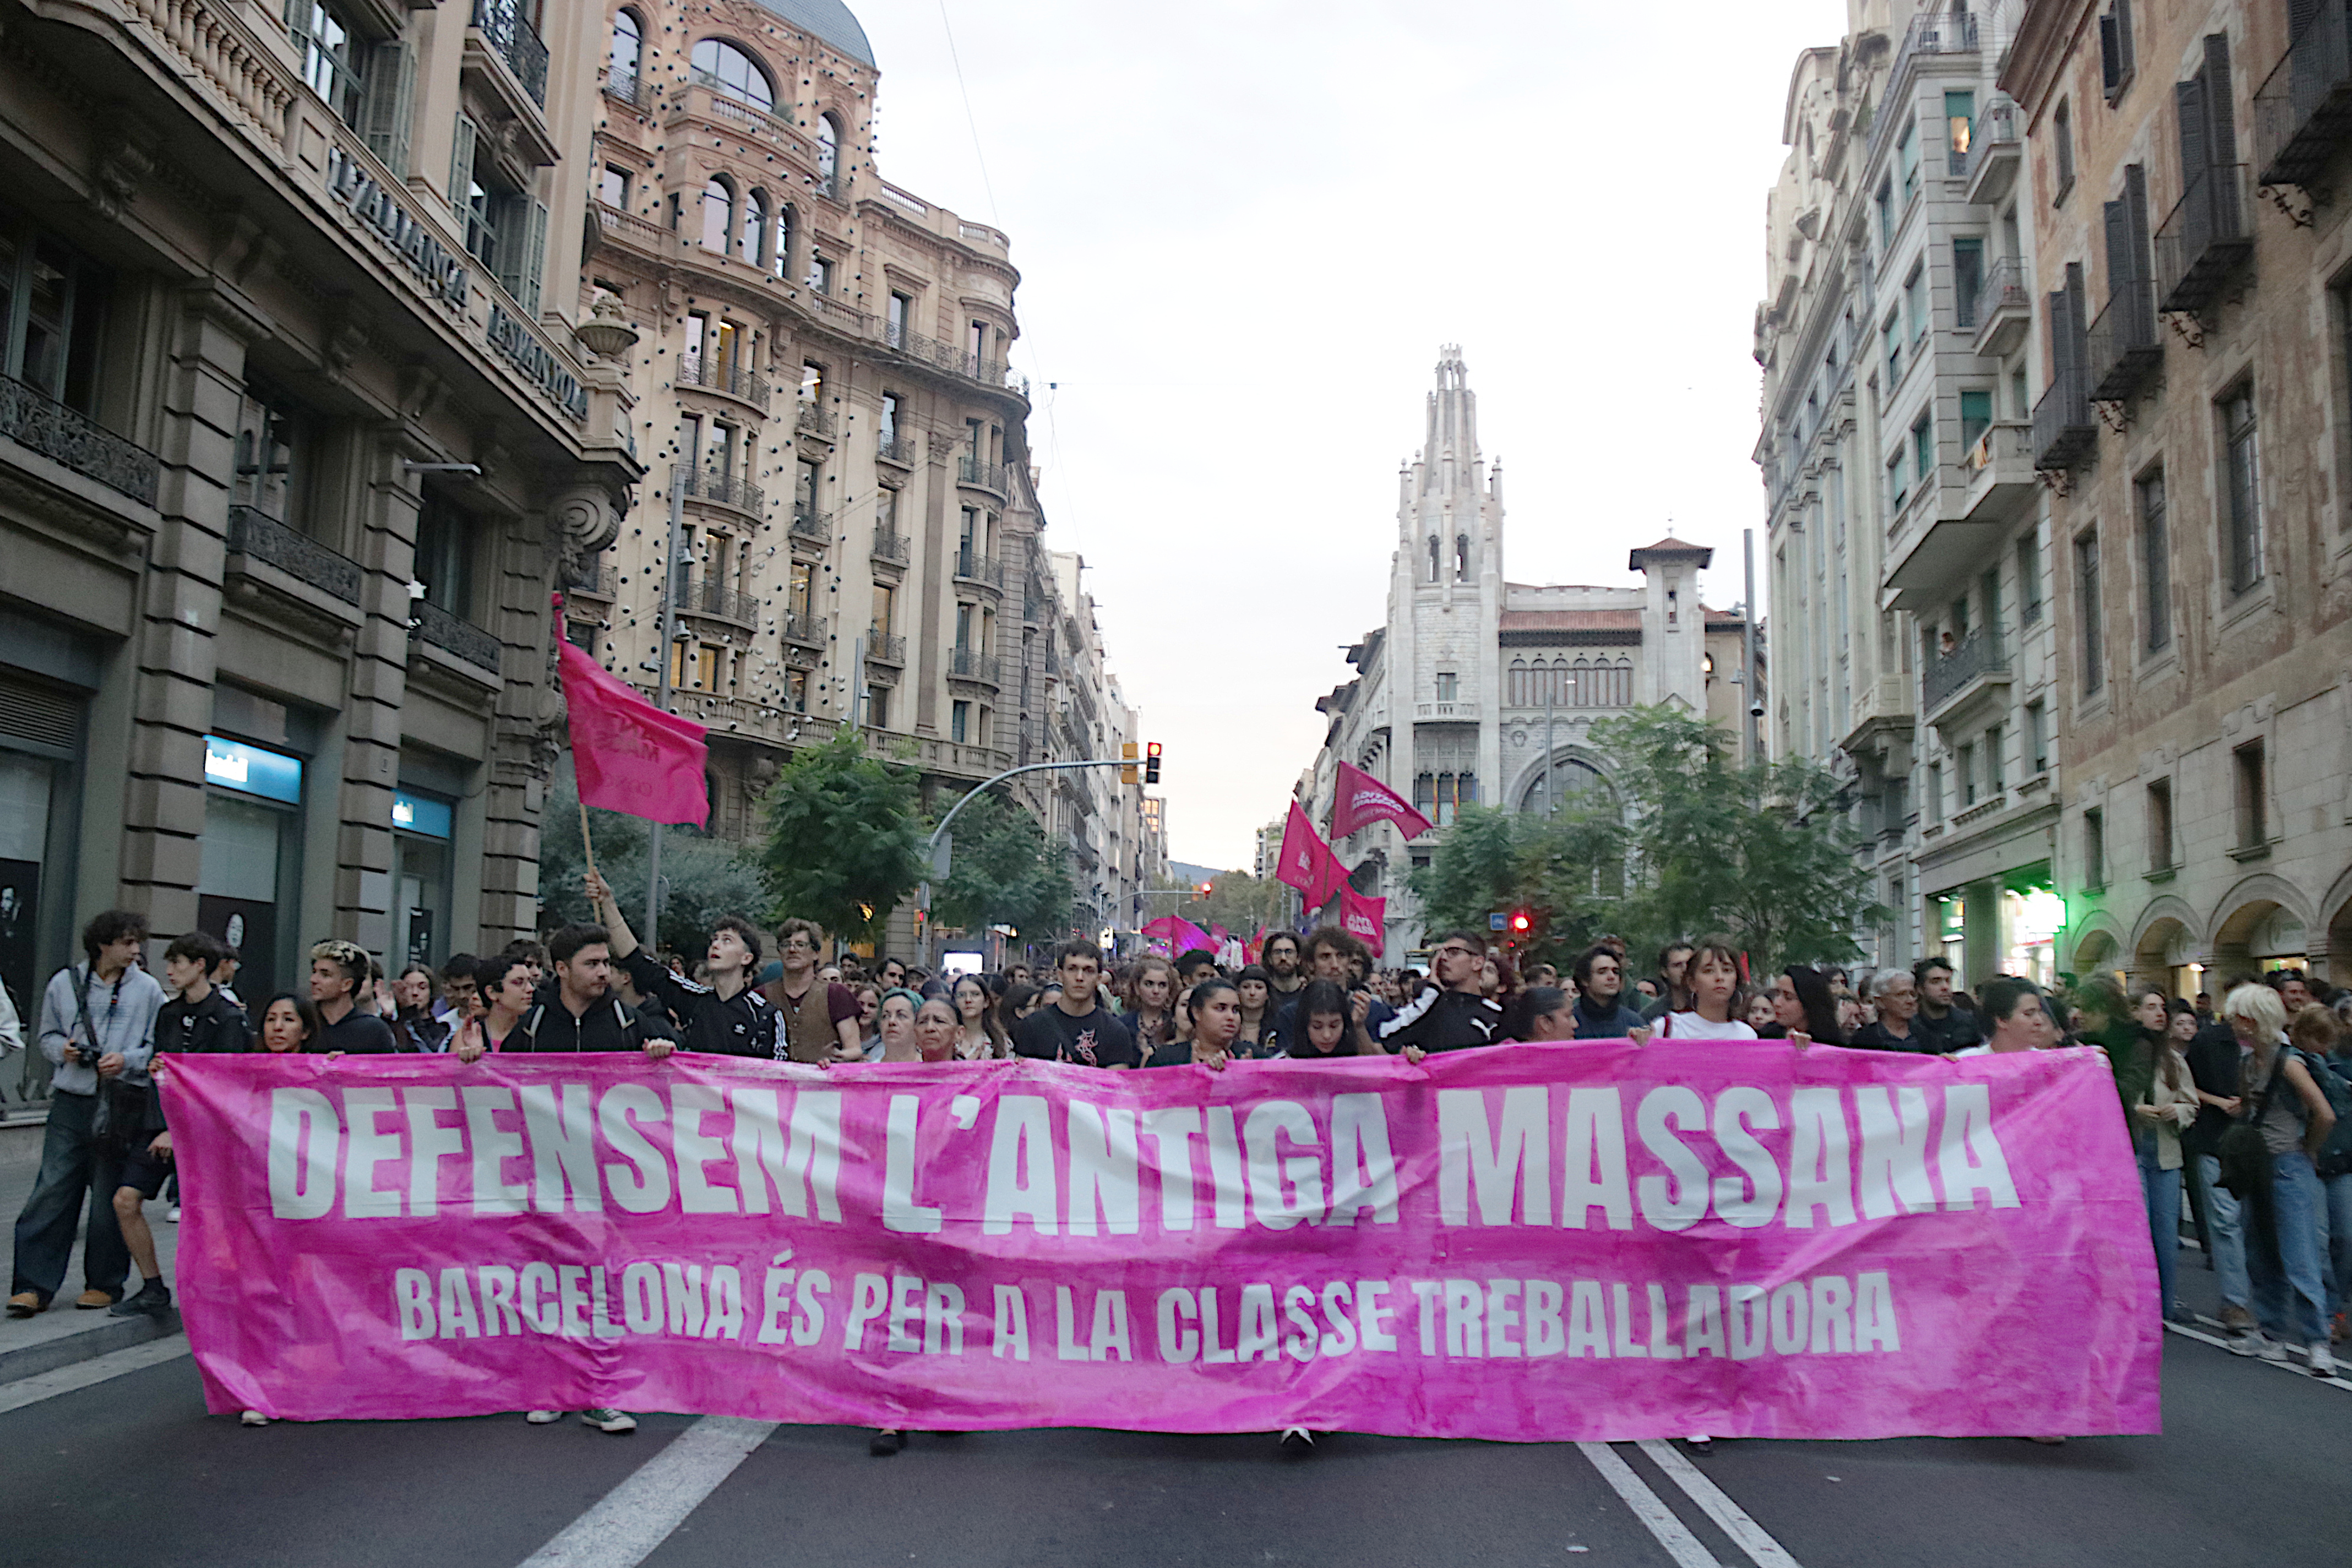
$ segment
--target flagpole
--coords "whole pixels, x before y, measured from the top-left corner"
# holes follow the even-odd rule
[[[682,535],[684,490],[693,473],[688,464],[672,464],[666,566],[662,580],[663,605],[661,620],[661,641],[656,658],[658,667],[656,707],[667,713],[672,695],[671,672],[677,626],[677,597],[675,579]],[[650,825],[648,846],[648,885],[642,940],[657,953],[661,951],[658,931],[658,896],[663,825],[657,820]]]

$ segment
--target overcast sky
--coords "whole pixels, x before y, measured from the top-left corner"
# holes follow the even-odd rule
[[[1783,156],[1780,131],[1789,72],[1801,47],[1837,41],[1845,12],[1835,0],[1669,5],[1208,0],[1181,7],[1067,0],[944,1],[868,0],[852,0],[880,66],[878,166],[891,183],[1008,231],[1022,278],[1015,363],[1035,382],[1031,432],[1052,546],[1085,555],[1112,663],[1150,739],[1163,741],[1171,856],[1225,868],[1248,865],[1255,826],[1277,816],[1324,733],[1314,700],[1350,676],[1340,649],[1381,623],[1396,532],[1397,468],[1414,453],[1440,344],[1460,342],[1477,395],[1484,454],[1505,468],[1507,574],[1514,581],[1633,585],[1625,553],[1669,531],[1717,551],[1703,592],[1718,607],[1741,599],[1740,530],[1762,524],[1751,319],[1763,286],[1763,203]]]

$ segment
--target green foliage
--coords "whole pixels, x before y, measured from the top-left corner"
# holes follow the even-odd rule
[[[927,836],[918,821],[918,782],[915,773],[866,756],[859,733],[846,727],[824,745],[800,750],[782,770],[765,802],[766,839],[759,859],[777,915],[811,919],[845,941],[867,940],[877,933],[892,908],[915,887],[927,868]]]
[[[640,942],[696,956],[706,950],[713,923],[721,914],[740,914],[760,921],[770,904],[758,866],[740,847],[688,827],[665,828],[660,863],[665,890],[657,942],[638,931]],[[551,784],[542,821],[540,866],[542,930],[595,919],[581,883],[585,865],[576,789],[567,771]],[[649,824],[628,815],[592,809],[589,814],[599,870],[613,888],[633,929],[641,928],[648,883]]]
[[[976,798],[959,814],[950,830],[953,844],[949,879],[934,889],[934,910],[942,926],[975,931],[996,924],[1012,926],[1024,942],[1045,946],[1063,939],[1070,926],[1076,890],[1066,845],[1049,840],[1028,812],[996,793]]]
[[[1539,926],[1522,952],[1558,964],[1605,931],[1626,937],[1639,963],[1670,939],[1727,931],[1759,964],[1852,959],[1855,926],[1885,918],[1836,805],[1838,784],[1826,771],[1803,758],[1740,765],[1730,733],[1676,710],[1647,707],[1592,726],[1592,744],[1612,759],[1616,799],[1589,798],[1546,818],[1490,808],[1465,808],[1427,866],[1413,872],[1410,883],[1429,930],[1486,927],[1488,913],[1528,907],[1539,912]]]

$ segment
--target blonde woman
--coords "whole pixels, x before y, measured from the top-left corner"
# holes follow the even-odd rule
[[[2277,992],[2253,982],[2231,990],[2224,1003],[2223,1016],[2245,1050],[2237,1122],[2225,1140],[2250,1127],[2258,1134],[2266,1177],[2246,1194],[2245,1241],[2258,1327],[2231,1342],[2233,1352],[2284,1363],[2294,1343],[2305,1346],[2309,1368],[2316,1375],[2333,1375],[2334,1365],[2325,1316],[2326,1292],[2324,1279],[2324,1194],[2313,1163],[2335,1125],[2333,1109],[2299,1054],[2284,1044],[2285,1010]]]

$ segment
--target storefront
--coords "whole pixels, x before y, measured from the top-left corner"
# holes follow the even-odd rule
[[[0,667],[0,975],[30,1041],[35,1030],[46,972],[75,957],[73,906],[80,766],[87,700],[82,693]],[[49,1069],[45,1058],[32,1049],[0,1077],[0,1100],[45,1098]]]
[[[455,823],[455,801],[403,786],[395,791],[391,812],[397,863],[392,944],[385,962],[394,970],[411,963],[436,965],[448,955],[451,923],[451,845]]]
[[[2065,921],[2065,906],[2044,871],[2011,879],[2001,892],[2002,972],[2048,987],[2054,984],[2057,968],[2055,942]]]
[[[237,989],[250,1002],[295,985],[299,967],[291,948],[298,935],[279,914],[298,908],[302,844],[303,762],[298,757],[245,742],[208,734],[205,738],[205,774],[207,787],[198,889],[198,928],[238,948],[243,961]]]

